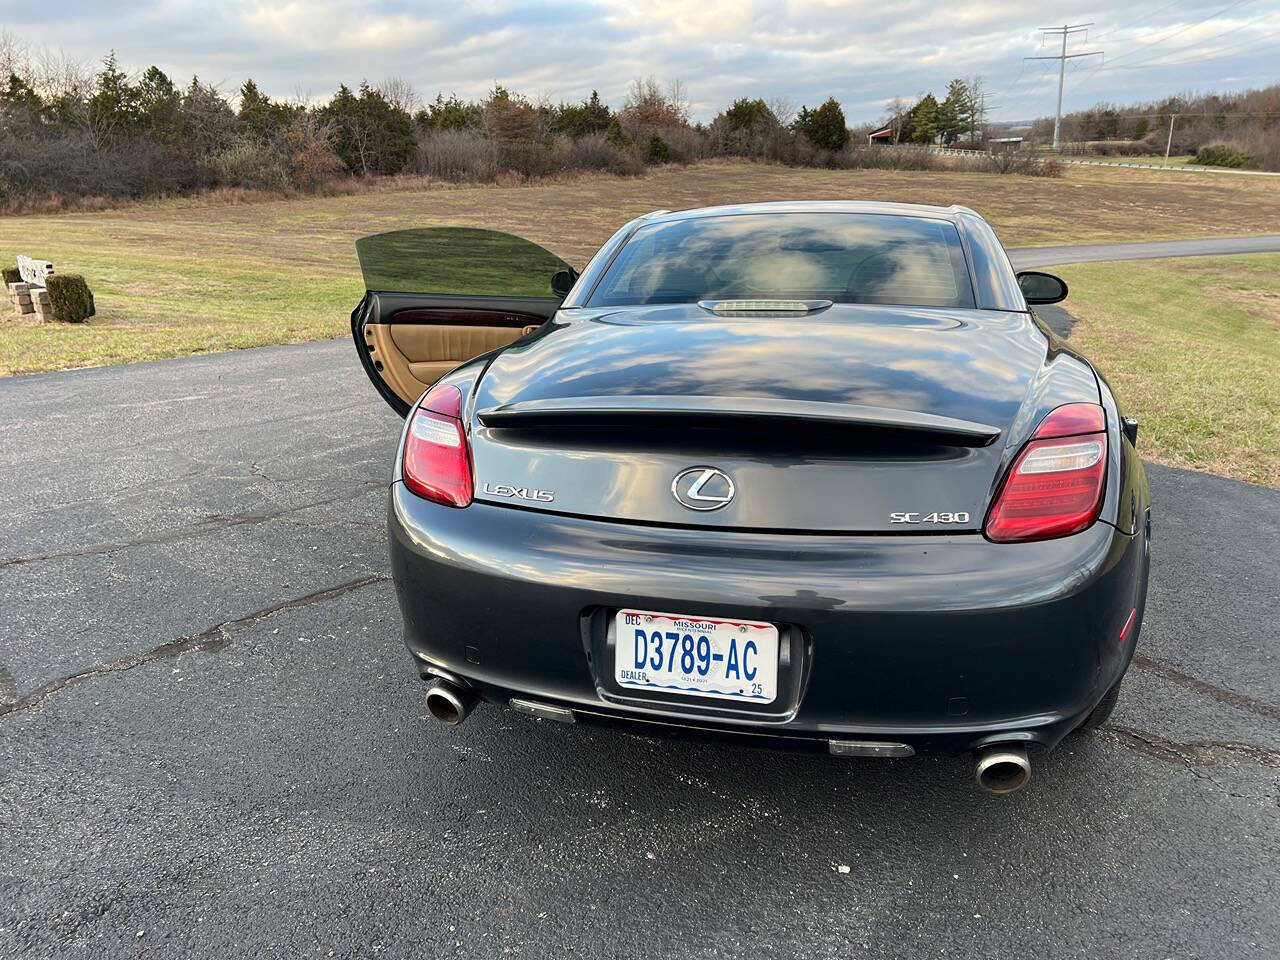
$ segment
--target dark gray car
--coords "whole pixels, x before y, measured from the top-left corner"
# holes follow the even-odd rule
[[[483,230],[431,229],[370,236],[358,244],[368,292],[351,318],[358,353],[375,386],[407,422],[390,492],[391,559],[408,642],[438,719],[460,723],[480,698],[560,721],[623,721],[651,730],[734,736],[839,755],[904,757],[923,749],[976,752],[978,782],[996,793],[1019,788],[1029,777],[1028,747],[1051,748],[1074,729],[1099,723],[1111,712],[1140,631],[1148,571],[1150,508],[1135,430],[1094,368],[1047,329],[1029,306],[1063,299],[1066,285],[1048,274],[1015,274],[990,227],[970,209],[858,203],[781,203],[653,213],[623,226],[579,273],[533,243]]]

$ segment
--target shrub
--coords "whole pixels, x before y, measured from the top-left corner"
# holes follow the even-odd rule
[[[1252,159],[1250,155],[1240,151],[1231,145],[1219,143],[1201,147],[1194,158],[1189,162],[1200,165],[1238,168],[1242,167]]]
[[[514,142],[498,145],[498,168],[500,172],[508,172],[517,174],[522,178],[534,178],[547,176],[556,172],[553,151],[548,147],[538,142]]]
[[[668,127],[654,131],[667,146],[669,153],[669,162],[678,163],[690,163],[708,155],[706,134],[688,126],[682,127]]]
[[[498,155],[494,144],[478,130],[443,129],[423,134],[420,141],[418,164],[419,172],[444,180],[492,181],[498,172]]]
[[[62,322],[79,323],[96,314],[93,296],[84,278],[77,274],[53,274],[46,278],[45,284],[55,319]]]
[[[1280,170],[1280,124],[1269,129],[1258,129],[1244,132],[1236,138],[1238,148],[1248,154],[1250,158],[1246,164],[1247,168],[1274,171]]]
[[[314,190],[345,171],[345,166],[333,148],[333,134],[331,128],[321,123],[312,115],[302,114],[295,118],[283,133],[283,142],[288,155],[289,178],[293,185],[301,189]]]
[[[241,138],[230,147],[215,156],[214,165],[220,182],[232,186],[271,190],[281,190],[289,184],[288,158],[279,144],[250,138]]]
[[[647,162],[651,164],[665,164],[671,162],[671,150],[665,141],[658,134],[653,134],[649,139],[646,155]]]
[[[634,151],[621,149],[608,142],[603,136],[596,134],[573,139],[566,137],[557,138],[554,148],[557,168],[563,171],[586,170],[596,170],[622,176],[632,176],[644,173],[644,165]]]
[[[606,128],[604,136],[607,142],[620,149],[630,146],[631,140],[623,129],[617,116],[613,116]]]
[[[3,282],[7,288],[7,284],[21,282],[21,276],[18,269],[15,265],[14,267],[6,267],[0,268],[2,270]]]
[[[1017,151],[1004,151],[980,158],[974,158],[985,161],[985,169],[1000,174],[1016,174],[1057,178],[1064,175],[1065,169],[1063,164],[1052,158],[1042,158]]]

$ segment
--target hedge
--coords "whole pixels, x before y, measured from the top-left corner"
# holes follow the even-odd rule
[[[75,274],[51,274],[46,279],[45,284],[55,319],[62,322],[79,323],[94,315],[95,311],[94,299],[83,276]]]
[[[3,281],[7,289],[7,284],[21,282],[21,273],[15,265],[14,267],[6,267],[0,268],[2,272]]]
[[[1251,156],[1226,144],[1214,144],[1201,147],[1190,163],[1201,165],[1235,168],[1243,167],[1251,159]]]

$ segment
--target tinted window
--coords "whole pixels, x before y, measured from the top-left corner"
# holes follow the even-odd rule
[[[972,306],[974,301],[962,247],[955,226],[944,220],[865,214],[820,213],[814,214],[755,214],[694,218],[642,226],[619,254],[588,301],[589,306],[692,302],[704,299],[826,299],[836,302],[944,306]]]
[[[567,266],[560,258],[530,241],[500,232],[469,228],[422,228],[385,233],[358,239],[356,247],[368,291],[505,297],[510,296],[552,297],[551,275]]]

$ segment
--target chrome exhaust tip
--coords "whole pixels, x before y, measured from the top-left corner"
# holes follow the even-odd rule
[[[441,678],[435,678],[429,682],[425,697],[427,709],[436,720],[451,726],[461,724],[476,706],[478,699],[474,693]]]
[[[994,795],[1004,795],[1012,793],[1024,787],[1030,780],[1030,764],[1025,748],[1014,744],[997,744],[984,747],[976,751],[975,775],[978,785],[985,791]]]

